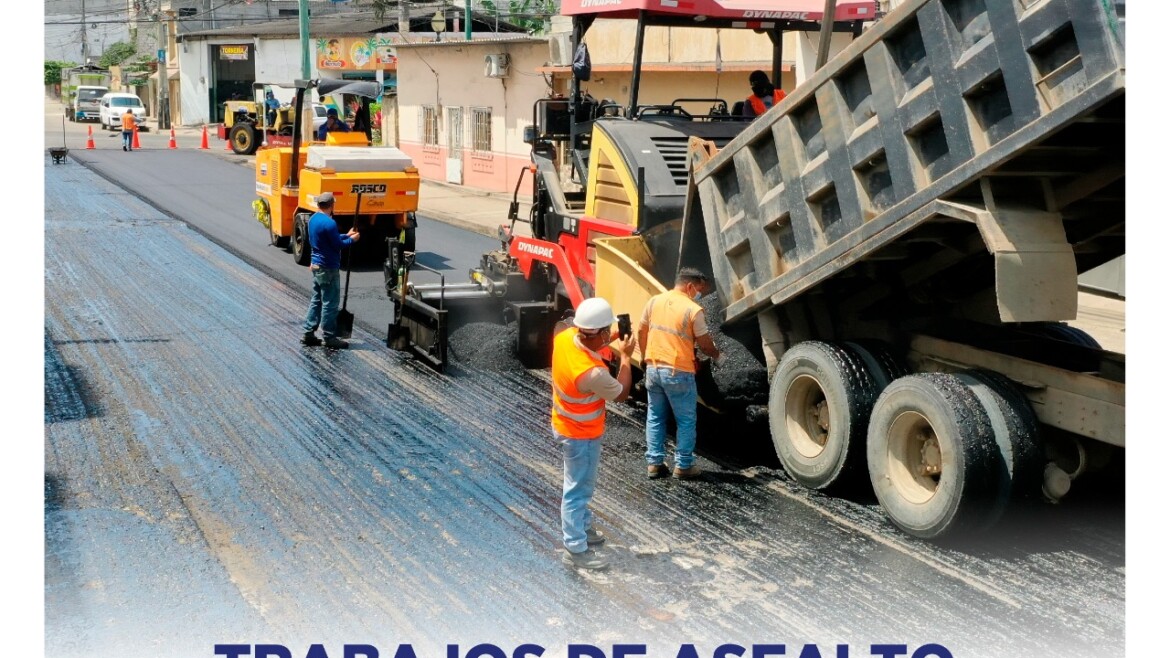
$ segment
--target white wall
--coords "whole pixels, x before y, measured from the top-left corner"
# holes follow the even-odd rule
[[[180,67],[180,102],[183,125],[194,126],[209,123],[208,90],[208,79],[209,75],[208,66],[210,59],[208,43],[203,41],[191,41],[177,47]]]
[[[299,39],[287,38],[283,39],[267,39],[257,41],[254,48],[255,56],[255,73],[257,82],[290,84],[295,80],[301,78],[301,52]],[[274,95],[283,103],[290,102],[294,96],[294,90],[273,87]],[[310,76],[314,78],[318,75],[315,54],[310,52]]]

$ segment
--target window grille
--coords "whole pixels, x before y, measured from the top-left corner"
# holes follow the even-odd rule
[[[422,107],[422,112],[420,115],[420,133],[424,147],[431,147],[437,149],[439,145],[438,132],[438,116],[435,106],[427,105]]]
[[[472,131],[471,148],[473,155],[482,156],[490,156],[492,152],[492,137],[491,132],[492,108],[472,108],[471,110],[471,125]]]

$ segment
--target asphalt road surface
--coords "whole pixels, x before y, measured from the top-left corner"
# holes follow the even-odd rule
[[[343,643],[375,645],[388,657],[399,643],[412,643],[422,658],[442,658],[445,643],[539,644],[558,657],[569,643],[650,645],[649,656],[673,657],[682,643],[696,643],[705,656],[718,644],[787,644],[789,657],[811,642],[829,657],[841,643],[863,657],[873,644],[944,645],[956,656],[1118,656],[1124,653],[1125,586],[1124,499],[1118,482],[1102,475],[1058,506],[1015,511],[985,535],[937,545],[913,540],[893,529],[869,496],[829,498],[793,485],[766,454],[759,438],[709,425],[699,442],[704,479],[694,482],[644,480],[642,409],[622,404],[612,410],[595,507],[613,569],[598,575],[567,570],[559,560],[560,449],[549,439],[546,378],[519,369],[486,370],[458,364],[443,377],[384,347],[380,272],[362,272],[353,350],[331,351],[296,344],[307,295],[302,268],[270,246],[249,215],[251,169],[205,152],[83,152],[65,166],[45,161],[45,592],[46,656],[211,656],[214,643],[284,644],[300,657],[316,642],[340,656]],[[460,246],[479,255],[471,235],[424,223],[418,246],[464,271]]]

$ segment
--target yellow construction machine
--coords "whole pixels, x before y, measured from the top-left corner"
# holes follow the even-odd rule
[[[307,236],[308,219],[317,210],[316,197],[330,191],[335,197],[334,218],[343,232],[352,227],[363,233],[356,256],[384,260],[388,254],[388,241],[392,238],[401,250],[414,251],[415,213],[418,205],[419,175],[410,158],[397,148],[368,146],[365,134],[330,132],[324,142],[309,141],[303,137],[305,120],[302,116],[305,92],[316,87],[321,94],[342,93],[376,98],[380,89],[377,83],[333,80],[309,81],[297,80],[294,85],[296,89],[291,145],[262,148],[256,154],[255,166],[257,199],[253,203],[254,217],[268,229],[271,244],[279,248],[291,248],[295,261],[302,265],[309,265],[311,252]]]

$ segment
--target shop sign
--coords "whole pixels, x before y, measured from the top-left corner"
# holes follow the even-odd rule
[[[362,70],[376,71],[396,66],[395,48],[389,38],[380,37],[360,38],[344,38],[338,37],[317,39],[315,43],[318,69],[323,70],[347,71]]]
[[[236,61],[248,59],[249,49],[249,45],[220,45],[220,60],[232,60]]]

